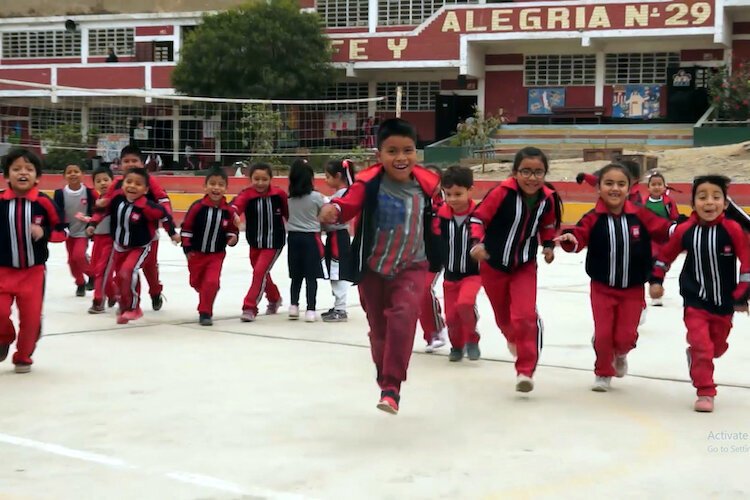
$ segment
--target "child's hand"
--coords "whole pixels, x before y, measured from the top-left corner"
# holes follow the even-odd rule
[[[80,212],[78,212],[75,214],[75,218],[80,221],[83,222],[87,223],[90,222],[91,218],[92,217],[87,216],[84,214]]]
[[[110,198],[108,198],[103,197],[98,199],[95,203],[96,206],[100,208],[104,208],[108,206],[110,202]]]
[[[542,252],[544,256],[544,259],[547,264],[549,264],[553,262],[555,257],[553,248],[544,248]]]
[[[191,251],[186,254],[187,261],[188,260],[190,260],[193,256],[195,252]]]
[[[651,284],[649,288],[649,294],[651,298],[660,298],[663,296],[664,292],[663,286],[659,284]],[[747,306],[745,306],[746,308],[747,310]]]
[[[170,237],[170,238],[175,245],[179,245],[181,241],[181,238],[179,234],[176,233],[171,236]]]
[[[479,243],[472,248],[470,252],[470,256],[477,261],[481,261],[488,260],[490,257],[489,253],[486,250],[484,244]]]
[[[319,221],[324,224],[332,224],[336,223],[339,217],[339,211],[335,205],[331,204],[327,204],[321,207],[319,215]]]
[[[235,246],[238,242],[238,236],[234,234],[230,234],[227,238],[227,245],[231,247]]]
[[[241,219],[239,215],[235,214],[234,213],[234,218],[233,220],[236,227],[238,228],[240,227]]]
[[[91,237],[94,235],[95,229],[94,227],[90,226],[88,227],[87,227],[85,231],[87,236]]]
[[[574,246],[578,246],[578,241],[574,234],[570,233],[565,233],[553,239],[555,242],[562,243],[570,243]]]
[[[40,225],[36,224],[31,224],[30,227],[30,233],[33,240],[36,241],[40,240],[44,235],[44,231],[42,227]]]
[[[734,311],[737,312],[742,312],[748,314],[750,314],[750,311],[747,303],[743,305],[735,305],[734,307]]]

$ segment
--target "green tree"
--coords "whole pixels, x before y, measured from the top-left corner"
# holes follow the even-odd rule
[[[181,58],[172,75],[173,85],[178,91],[189,95],[234,98],[285,99],[319,98],[334,81],[334,71],[330,63],[330,42],[323,32],[318,14],[302,13],[294,0],[271,0],[247,4],[221,13],[204,17],[203,22],[187,38],[181,52]]]
[[[716,107],[718,118],[741,121],[750,118],[750,62],[742,62],[735,70],[730,73],[728,68],[724,67],[715,72],[709,81],[708,89],[712,104]]]
[[[61,124],[47,129],[41,133],[41,139],[47,146],[47,152],[45,155],[45,166],[50,169],[57,170],[61,170],[70,164],[78,164],[84,168],[86,163],[88,145],[83,140],[81,134],[81,129],[79,124]],[[88,139],[89,143],[96,134],[96,130],[90,130]]]

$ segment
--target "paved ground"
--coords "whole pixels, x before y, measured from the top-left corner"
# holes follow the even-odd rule
[[[55,246],[49,267],[44,339],[40,342],[32,374],[15,375],[9,362],[0,365],[0,498],[46,499],[429,498],[657,498],[748,497],[750,488],[746,475],[750,457],[750,373],[750,318],[736,317],[728,353],[718,363],[719,396],[714,414],[695,414],[691,409],[695,394],[688,381],[676,273],[667,281],[666,308],[650,310],[637,350],[630,355],[631,374],[605,394],[591,392],[593,353],[589,343],[592,327],[582,255],[561,255],[552,266],[541,266],[539,308],[546,325],[545,346],[534,392],[523,398],[513,391],[515,372],[484,295],[480,301],[483,361],[449,364],[445,354],[425,355],[418,340],[399,416],[393,417],[374,409],[378,393],[366,340],[366,324],[354,290],[350,295],[350,320],[347,324],[293,323],[281,315],[243,324],[238,321],[241,299],[250,280],[245,245],[232,250],[225,266],[214,328],[196,325],[197,296],[187,285],[187,271],[181,251],[164,240],[159,253],[168,301],[160,313],[147,310],[144,320],[124,327],[115,325],[114,314],[86,315],[89,299],[74,298],[62,246]],[[320,283],[319,309],[327,309],[332,301],[327,283]],[[273,274],[289,297],[283,257]]]

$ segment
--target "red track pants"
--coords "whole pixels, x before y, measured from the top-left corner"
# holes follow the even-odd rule
[[[159,239],[157,238],[152,241],[150,245],[150,250],[147,258],[141,267],[149,287],[149,296],[154,297],[159,296],[163,290],[163,286],[159,279],[158,256]]]
[[[120,312],[124,312],[140,308],[140,281],[139,272],[150,252],[151,245],[127,249],[121,252],[115,250],[113,255],[117,286],[119,291]]]
[[[623,289],[614,288],[592,280],[591,285],[591,304],[594,322],[594,349],[596,354],[595,369],[595,375],[605,377],[611,377],[615,375],[614,360],[615,356],[625,355],[631,350],[635,348],[638,336],[637,330],[645,298],[644,285]]]
[[[431,342],[434,335],[442,331],[445,326],[445,322],[443,319],[440,303],[435,294],[434,287],[439,277],[439,273],[433,273],[428,271],[426,274],[426,287],[422,299],[420,309],[419,322],[423,330],[423,337],[428,346]]]
[[[41,333],[41,320],[45,281],[45,265],[38,265],[30,268],[20,269],[5,267],[0,267],[0,344],[9,345],[16,339],[16,330],[10,318],[12,305],[15,300],[19,313],[19,325],[16,352],[13,357],[13,364],[32,364],[32,356]]]
[[[466,343],[479,343],[479,338],[476,328],[478,318],[476,306],[476,299],[481,287],[481,277],[477,275],[464,278],[459,281],[443,281],[446,321],[451,344],[454,349],[463,349]]]
[[[273,283],[270,272],[273,266],[281,253],[281,249],[263,249],[251,247],[249,255],[253,273],[251,285],[244,299],[243,306],[243,311],[249,310],[258,315],[258,304],[265,292],[268,302],[277,302],[281,300],[281,296],[278,287]]]
[[[507,341],[516,345],[517,355],[515,366],[518,375],[533,376],[542,346],[543,327],[536,309],[537,285],[537,262],[530,262],[519,267],[510,274],[496,269],[484,262],[480,266],[481,280],[494,312],[496,321]]]
[[[414,344],[420,302],[423,296],[426,283],[425,277],[427,264],[423,262],[414,265],[400,272],[394,278],[388,279],[368,269],[359,285],[360,297],[363,303],[370,329],[371,354],[376,367],[378,385],[383,390],[392,390],[398,393],[402,382],[407,379],[407,371]]]
[[[111,236],[106,234],[94,235],[92,252],[91,265],[94,276],[94,301],[98,304],[102,303],[105,295],[111,298],[116,297],[117,293],[113,275],[114,271],[112,251],[113,251],[113,241]]]
[[[728,349],[727,341],[732,325],[732,315],[718,315],[705,310],[686,306],[684,313],[684,321],[687,328],[687,341],[689,345],[687,351],[689,366],[690,376],[698,396],[714,396],[718,393],[713,379],[714,367],[713,359],[721,357]]]
[[[226,254],[225,252],[211,253],[191,252],[188,257],[188,268],[190,276],[190,284],[199,294],[199,302],[197,310],[200,314],[213,315],[213,307],[217,293],[220,287],[220,277],[223,264]]]
[[[87,254],[89,239],[86,237],[68,237],[65,241],[66,248],[68,255],[68,264],[76,285],[79,286],[86,284],[86,275],[92,276]]]

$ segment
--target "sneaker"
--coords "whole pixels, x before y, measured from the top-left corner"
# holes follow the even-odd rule
[[[121,316],[129,321],[134,321],[139,319],[143,317],[143,313],[139,306],[137,309],[123,312]]]
[[[331,315],[332,315],[335,310],[334,308],[330,308],[328,311],[321,313],[320,317],[324,320],[325,320],[325,318]]]
[[[469,360],[475,361],[480,359],[481,353],[478,343],[473,343],[471,342],[466,344],[466,349]]]
[[[14,369],[15,373],[20,374],[25,374],[30,372],[31,370],[31,364],[16,364]]]
[[[86,293],[86,288],[85,284],[83,284],[77,286],[75,294],[76,297],[84,297]]]
[[[116,320],[117,324],[127,324],[129,321],[130,320],[126,318],[123,313],[118,313],[116,317]]]
[[[607,392],[610,388],[611,377],[596,376],[594,385],[592,387],[592,391],[597,392]]]
[[[108,297],[107,302],[107,307],[110,308],[114,307],[117,303],[118,302],[118,298],[116,297]]]
[[[647,314],[647,308],[644,307],[642,310],[639,321],[639,326],[642,326],[644,323],[645,325]]]
[[[663,300],[660,298],[652,298],[651,304],[652,306],[661,307],[663,306]]]
[[[400,396],[393,391],[381,391],[381,397],[377,405],[377,408],[385,412],[393,415],[397,415],[399,410],[399,406]]]
[[[256,315],[254,311],[250,310],[243,310],[242,315],[241,313],[240,320],[243,322],[254,322],[256,318]]]
[[[699,396],[694,405],[694,410],[697,412],[713,412],[714,406],[714,397],[710,396]]]
[[[308,310],[305,312],[305,316],[304,318],[305,322],[316,322],[317,320],[317,316],[316,311],[312,310]]]
[[[159,311],[163,306],[164,298],[163,294],[159,294],[151,297],[152,309],[155,311]]]
[[[321,317],[324,322],[348,322],[348,315],[346,311],[340,310],[332,310],[331,312],[322,314]]]
[[[616,373],[615,377],[622,378],[627,374],[628,370],[627,355],[622,355],[620,356],[616,356],[613,365],[615,369]]]
[[[95,287],[94,284],[94,279],[93,277],[89,277],[89,278],[85,285],[85,289],[88,291],[93,291]]]
[[[452,362],[457,362],[462,360],[463,356],[463,349],[459,348],[451,348],[449,356],[449,361]]]
[[[100,314],[106,312],[105,308],[102,302],[93,301],[92,305],[91,306],[88,310],[89,315],[90,314]]]
[[[291,305],[289,308],[288,315],[289,319],[294,320],[300,319],[299,318],[299,307],[296,305]]]
[[[0,362],[4,361],[7,357],[9,353],[10,345],[11,344],[0,344]]]
[[[282,304],[281,300],[274,302],[269,302],[267,306],[267,308],[265,312],[266,315],[272,315],[277,314]]]
[[[431,351],[429,352],[434,352],[435,350],[440,348],[446,345],[447,341],[447,334],[445,328],[439,332],[437,332],[432,335],[432,339],[430,345]]]
[[[199,314],[199,325],[204,326],[212,326],[213,324],[212,318],[209,314]]]
[[[517,347],[515,343],[512,343],[508,341],[507,344],[508,349],[510,353],[513,357],[517,359]]]
[[[534,383],[532,378],[528,376],[524,375],[517,375],[516,390],[518,392],[527,393],[532,391],[534,387]]]

